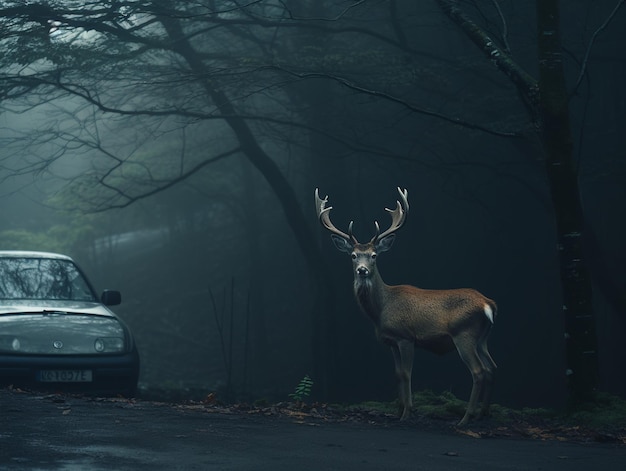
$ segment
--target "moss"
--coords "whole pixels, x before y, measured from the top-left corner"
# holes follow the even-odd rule
[[[258,398],[260,399],[256,399],[253,404],[254,404],[255,407],[266,407],[270,405],[270,401],[266,398]]]
[[[604,426],[624,426],[626,423],[626,400],[620,397],[606,393],[596,392],[590,401],[580,403],[575,406],[565,414],[564,419],[568,422],[595,427]]]
[[[489,418],[493,421],[504,426],[513,422],[524,422],[533,421],[537,419],[553,419],[558,418],[558,414],[556,410],[541,408],[530,408],[514,409],[498,404],[491,404]]]
[[[540,408],[529,408],[515,409],[496,404],[490,405],[490,419],[499,423],[506,424],[516,421],[530,421],[538,419],[547,420],[554,420],[574,425],[582,425],[596,428],[607,427],[623,427],[626,422],[626,400],[617,396],[600,392],[596,392],[592,400],[578,405],[574,408],[564,413],[552,409]],[[447,391],[437,394],[428,390],[415,393],[413,397],[415,413],[434,418],[440,418],[461,417],[465,411],[467,403],[455,397],[451,392]]]
[[[413,396],[413,402],[414,404],[413,411],[426,416],[436,418],[462,417],[467,406],[466,402],[459,399],[451,392],[447,391],[437,394],[430,390],[416,392]]]
[[[563,413],[552,409],[540,408],[530,408],[514,409],[498,404],[490,404],[490,420],[504,425],[516,422],[533,421],[537,419],[546,420],[554,420],[571,424],[584,425],[593,427],[612,426],[623,426],[626,422],[626,400],[604,393],[597,393],[593,401],[578,405],[576,409]],[[457,398],[450,390],[437,393],[427,389],[413,393],[413,413],[419,415],[431,418],[448,420],[462,418],[467,406],[467,402]],[[381,402],[371,401],[338,407],[343,410],[350,411],[362,410],[397,415],[400,409],[398,400],[390,402]]]
[[[451,392],[447,391],[438,394],[430,390],[425,390],[414,393],[413,398],[413,412],[419,415],[435,418],[447,419],[455,417],[460,417],[464,414],[467,403],[455,397]],[[398,415],[400,410],[399,400],[389,402],[368,401],[350,405],[336,406],[339,410],[353,411],[362,410],[394,415]]]

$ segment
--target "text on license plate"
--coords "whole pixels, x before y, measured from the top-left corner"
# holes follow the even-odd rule
[[[44,382],[92,382],[92,370],[41,370],[39,373],[39,381]]]

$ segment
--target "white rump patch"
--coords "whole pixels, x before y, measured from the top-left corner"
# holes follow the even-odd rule
[[[494,323],[493,312],[491,308],[488,304],[485,304],[484,307],[484,312],[486,316],[492,324]]]

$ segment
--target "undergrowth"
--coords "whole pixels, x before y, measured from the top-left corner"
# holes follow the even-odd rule
[[[493,403],[490,407],[490,419],[496,423],[507,424],[512,422],[542,420],[552,420],[571,425],[582,425],[596,428],[603,427],[624,427],[626,423],[626,400],[617,396],[605,393],[596,393],[592,401],[581,404],[572,410],[562,411],[544,408],[526,408],[516,409]],[[446,420],[462,418],[468,403],[460,399],[448,391],[437,393],[430,390],[423,390],[413,394],[413,413],[425,417]],[[369,410],[389,414],[399,414],[399,401],[385,402],[369,401],[343,407],[347,410]]]
[[[551,422],[566,426],[582,426],[594,429],[618,429],[622,430],[626,428],[626,399],[603,392],[596,392],[591,400],[563,410],[540,408],[513,408],[498,404],[491,404],[489,420],[496,425],[507,425],[517,422]],[[464,414],[468,402],[458,398],[450,391],[436,392],[429,390],[424,390],[413,393],[413,415],[441,420],[458,421]],[[171,385],[168,387],[139,389],[139,397],[143,399],[176,402],[188,400],[207,401],[207,390],[202,388],[183,388],[179,385]],[[371,412],[398,416],[400,408],[398,400],[386,402],[369,401],[354,404],[332,405],[333,409],[340,411]],[[309,397],[314,382],[306,375],[290,395],[291,399],[302,402]],[[257,406],[266,406],[273,403],[272,399],[260,399],[252,402]],[[209,394],[210,398],[217,397],[217,402],[221,402],[219,392]]]
[[[626,400],[617,396],[597,391],[594,395],[593,400],[579,404],[565,415],[566,420],[595,427],[604,426],[611,426],[622,427],[626,426]]]

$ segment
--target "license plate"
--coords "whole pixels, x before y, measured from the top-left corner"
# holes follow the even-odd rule
[[[92,382],[92,370],[43,370],[39,372],[39,381],[44,382],[60,382],[64,383],[85,382]]]

